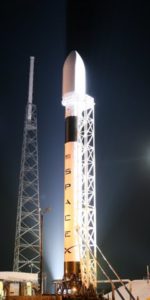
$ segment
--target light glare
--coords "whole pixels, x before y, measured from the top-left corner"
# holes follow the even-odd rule
[[[80,93],[78,94],[84,95],[86,90],[86,86],[85,73],[85,67],[82,59],[78,53],[76,51],[76,56],[75,73],[75,92]]]

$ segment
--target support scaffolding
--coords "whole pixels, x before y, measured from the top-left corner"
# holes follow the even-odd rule
[[[95,122],[94,113],[94,99],[87,95],[86,94],[83,105],[80,109],[81,110],[80,115],[81,117],[79,123],[79,141],[82,146],[82,195],[81,218],[81,223],[79,232],[80,240],[81,271],[82,277],[82,281],[87,288],[91,284],[96,288],[97,275],[96,266],[96,262],[93,257],[96,257],[96,211],[95,178],[95,127],[94,120]],[[92,257],[91,253],[94,255]]]
[[[16,232],[15,241],[14,258],[13,271],[40,273],[41,255],[41,239],[40,212],[39,189],[38,157],[37,129],[37,115],[36,106],[32,103],[33,85],[34,57],[30,57],[30,62],[29,90],[28,104],[27,102],[24,129],[23,145],[22,150],[21,166],[19,184],[19,190],[17,211]]]

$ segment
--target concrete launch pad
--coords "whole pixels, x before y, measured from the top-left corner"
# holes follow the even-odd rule
[[[6,298],[4,299],[9,300],[62,300],[62,296],[58,295],[55,295],[51,294],[53,295],[42,295],[26,296],[6,296]]]
[[[135,299],[146,300],[150,299],[150,282],[146,280],[133,280],[126,285],[131,292]],[[126,290],[125,290],[123,286],[122,286],[118,288],[120,289],[119,290],[124,298],[124,299],[129,300],[130,300],[130,297]],[[115,292],[115,300],[121,300],[120,296],[118,295],[116,291]],[[110,293],[104,296],[109,297],[110,300],[112,299],[112,293]]]
[[[67,296],[67,297],[60,295],[53,294],[51,295],[44,295],[28,296],[8,296],[4,299],[7,300],[63,300],[67,299],[69,300],[73,300],[77,299],[78,300],[102,300],[105,298],[97,297],[99,298],[95,297],[79,296]]]

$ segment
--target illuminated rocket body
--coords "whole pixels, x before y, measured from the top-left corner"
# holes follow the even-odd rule
[[[96,277],[96,266],[94,258],[96,254],[96,218],[95,195],[95,159],[94,126],[94,99],[91,97],[85,94],[85,69],[83,61],[77,52],[74,51],[69,54],[64,64],[63,71],[63,90],[62,105],[65,106],[65,152],[64,197],[64,278],[67,280],[71,280],[75,277],[78,281],[78,278],[82,277],[82,281],[87,288],[91,282],[95,287]]]
[[[70,278],[72,274],[79,276],[80,272],[80,263],[79,242],[79,238],[76,230],[80,223],[81,201],[81,187],[82,189],[81,180],[81,149],[79,140],[78,135],[78,127],[80,116],[79,110],[80,102],[85,92],[85,70],[83,62],[81,58],[78,53],[74,51],[67,58],[64,64],[63,73],[63,98],[62,103],[65,107],[65,179],[64,190],[65,188],[64,197],[64,246],[65,250],[64,265],[64,273],[66,278]]]

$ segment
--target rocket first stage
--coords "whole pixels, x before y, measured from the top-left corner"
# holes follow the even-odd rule
[[[81,58],[77,52],[72,52],[67,58],[64,64],[63,73],[63,98],[62,103],[65,107],[65,166],[64,203],[64,248],[65,255],[64,262],[64,274],[66,278],[70,278],[72,274],[79,276],[80,272],[81,272],[80,267],[79,242],[79,238],[77,234],[76,229],[79,223],[79,217],[81,201],[80,202],[81,194],[81,183],[80,179],[81,169],[80,171],[81,165],[79,161],[81,156],[80,154],[81,148],[78,139],[78,114],[81,97],[85,94],[85,70],[84,65]]]
[[[94,124],[93,120],[90,116],[91,108],[93,112],[94,101],[91,97],[85,94],[86,87],[85,84],[85,69],[84,64],[80,56],[76,51],[72,51],[67,58],[64,64],[63,71],[63,86],[62,105],[65,106],[65,140],[64,187],[64,280],[70,280],[74,277],[80,280],[82,271],[81,260],[85,265],[89,264],[88,267],[84,266],[84,269],[87,277],[87,273],[91,274],[90,269],[95,268],[95,261],[93,264],[93,258],[90,260],[90,253],[87,258],[87,243],[92,246],[91,251],[93,251],[95,243],[95,214],[95,186],[94,182],[95,178],[95,165],[93,162],[95,157],[93,140]],[[86,281],[82,278],[87,286],[88,285]],[[78,227],[80,230],[80,235],[79,237]],[[89,136],[91,140],[87,140]],[[90,224],[94,222],[94,226]],[[94,279],[88,279],[91,281]],[[83,240],[84,237],[86,241]]]

